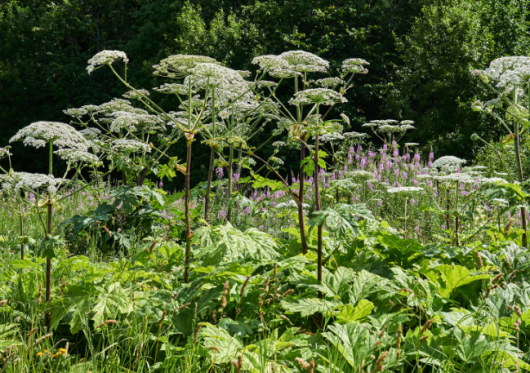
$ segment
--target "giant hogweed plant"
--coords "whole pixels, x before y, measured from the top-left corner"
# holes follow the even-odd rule
[[[222,66],[211,58],[200,56],[176,55],[162,60],[160,64],[155,66],[155,73],[170,79],[183,79],[183,83],[167,83],[155,90],[176,96],[176,106],[180,111],[166,112],[150,99],[148,91],[135,89],[126,81],[126,72],[123,78],[118,74],[111,64],[121,58],[126,64],[128,60],[123,52],[111,51],[103,51],[89,61],[89,72],[105,65],[109,67],[115,75],[130,91],[125,96],[137,98],[148,110],[136,109],[127,102],[120,101],[127,109],[119,108],[104,113],[115,120],[104,120],[111,125],[105,131],[108,139],[113,146],[124,144],[133,144],[143,149],[142,158],[138,164],[141,170],[138,180],[139,184],[151,168],[159,176],[174,175],[173,167],[177,166],[185,175],[185,203],[186,243],[184,281],[188,282],[191,256],[190,179],[192,160],[192,145],[199,134],[213,150],[226,143],[230,148],[229,167],[229,196],[232,192],[232,169],[234,148],[244,148],[245,144],[259,129],[260,120],[268,113],[274,113],[276,107],[266,97],[256,96],[253,92],[261,77],[252,82],[244,80],[245,72],[239,72]],[[159,171],[155,168],[171,145],[177,142],[179,135],[183,136],[187,146],[186,166],[178,165],[174,159],[170,159],[170,163]],[[147,144],[155,134],[159,136],[160,145],[154,146],[152,142],[148,145],[156,151],[157,155],[146,160]],[[213,153],[212,151],[209,170],[207,193],[209,193],[213,169]],[[159,130],[165,130],[167,125],[171,127],[170,133],[165,137]],[[208,203],[205,207],[205,217],[208,218]],[[132,158],[125,158],[126,163]]]
[[[53,236],[52,224],[54,208],[61,209],[60,202],[74,194],[79,192],[110,173],[109,171],[88,183],[84,182],[81,172],[88,165],[97,166],[101,164],[101,160],[96,155],[89,152],[91,144],[82,134],[67,124],[55,122],[35,122],[20,130],[11,138],[10,142],[17,141],[23,141],[26,146],[32,146],[38,148],[47,148],[49,165],[48,174],[32,174],[21,172],[16,172],[12,169],[7,170],[0,168],[4,173],[1,178],[3,189],[14,193],[35,193],[35,211],[41,223],[46,237],[41,244],[41,255],[46,258],[46,302],[50,302],[51,286],[51,261],[56,255],[56,251],[62,244],[61,236]],[[59,178],[54,177],[53,161],[54,155],[66,160],[67,166],[64,175]],[[84,184],[82,188],[68,188],[73,186],[77,186],[80,182]],[[46,315],[46,323],[49,328],[49,314]],[[46,209],[46,220],[42,215]],[[8,149],[5,154],[10,155]]]
[[[280,79],[280,82],[263,82],[262,86],[266,87],[272,94],[273,100],[279,104],[279,131],[288,130],[288,141],[300,144],[300,165],[298,194],[291,194],[298,208],[300,236],[303,254],[307,252],[307,242],[305,228],[304,214],[305,172],[312,174],[318,172],[318,162],[324,165],[315,149],[313,157],[316,166],[308,165],[306,158],[307,141],[313,137],[317,150],[318,136],[326,135],[341,136],[342,128],[337,121],[332,121],[322,124],[332,109],[336,104],[346,102],[343,95],[352,88],[351,81],[356,74],[365,74],[369,71],[364,67],[370,63],[362,59],[348,59],[343,62],[338,77],[328,77],[319,79],[315,81],[308,78],[312,74],[331,73],[329,62],[313,54],[302,51],[288,51],[277,56],[271,55],[262,56],[254,58],[253,63],[259,65],[261,70],[268,71],[271,77]],[[293,97],[287,102],[281,102],[270,87],[277,89],[279,85],[292,80]],[[342,113],[342,120],[349,125],[349,119]],[[314,131],[318,124],[322,129]],[[289,110],[289,106],[294,106],[294,110]],[[315,85],[319,88],[310,88]],[[318,112],[325,108],[323,113]]]
[[[166,113],[150,99],[146,91],[134,89],[126,80],[126,75],[122,78],[111,65],[116,59],[127,61],[127,57],[120,52],[104,51],[94,57],[90,62],[89,71],[104,65],[108,66],[112,71],[131,91],[126,95],[139,99],[154,116],[151,120],[168,121],[176,130],[163,139],[163,148],[151,147],[160,152],[157,162],[168,147],[176,141],[176,133],[183,133],[187,146],[185,197],[186,235],[187,248],[186,252],[185,281],[187,281],[191,251],[191,235],[189,183],[192,143],[198,133],[212,149],[209,168],[205,214],[207,219],[210,186],[213,170],[214,148],[229,147],[228,172],[228,197],[233,195],[233,168],[234,150],[239,150],[239,162],[242,163],[241,154],[247,143],[262,127],[267,120],[279,119],[280,129],[289,128],[291,136],[302,142],[302,156],[307,145],[304,141],[310,132],[315,138],[315,163],[314,172],[318,174],[318,136],[329,132],[338,133],[342,129],[333,121],[325,122],[321,113],[319,108],[332,106],[345,100],[342,94],[346,91],[353,76],[357,73],[366,73],[366,61],[358,59],[345,60],[340,78],[329,78],[316,81],[319,85],[332,88],[321,88],[305,89],[308,85],[308,73],[327,71],[330,63],[305,51],[287,52],[279,56],[268,56],[256,57],[253,62],[259,65],[261,69],[253,82],[245,81],[242,76],[248,76],[246,72],[238,72],[222,66],[208,57],[175,55],[165,59],[155,66],[155,74],[171,79],[183,79],[183,84],[169,82],[156,90],[175,95],[182,111]],[[146,140],[144,132],[139,136],[134,133],[147,114],[142,112],[130,114],[132,107],[128,110],[109,113],[117,118],[111,122],[110,131],[125,137],[112,141],[117,142]],[[281,81],[294,78],[295,95],[288,103],[296,107],[294,116],[274,95],[280,84],[260,81],[267,72]],[[300,225],[303,253],[307,252],[303,215],[303,193],[304,183],[302,174],[300,184],[301,197],[291,192],[286,183],[287,190],[294,198],[299,207]],[[257,156],[254,149],[249,154],[271,168],[268,163]],[[259,88],[266,88],[270,91],[266,95],[254,93]],[[231,208],[229,203],[227,219],[231,218]],[[340,91],[334,91],[342,84],[346,84]],[[301,76],[302,88],[297,86]],[[310,106],[305,114],[304,106]],[[131,135],[134,140],[126,140]],[[318,192],[318,180],[316,186]]]
[[[472,104],[473,110],[492,116],[503,126],[507,133],[502,143],[513,143],[515,148],[517,167],[517,176],[521,184],[525,181],[523,173],[520,146],[520,140],[530,124],[529,110],[530,106],[530,57],[503,57],[492,61],[489,67],[484,71],[478,70],[474,72],[496,97],[486,102],[477,101]],[[523,228],[525,232],[523,236],[523,246],[528,248],[528,238],[526,212],[524,204],[521,209]],[[476,135],[472,135],[472,139],[486,142]]]

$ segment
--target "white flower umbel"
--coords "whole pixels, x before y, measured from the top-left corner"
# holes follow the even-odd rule
[[[169,94],[188,95],[189,93],[189,87],[182,84],[172,83],[167,83],[159,87],[153,89],[156,91],[162,93]],[[196,92],[193,88],[192,90],[192,95]]]
[[[244,80],[240,74],[235,70],[212,63],[202,63],[189,70],[189,72],[193,77],[192,81],[195,86],[205,87],[207,85],[218,85],[224,83],[244,82]],[[184,80],[184,85],[188,85],[190,81]],[[190,79],[189,75],[186,79]]]
[[[410,196],[416,193],[420,193],[423,192],[423,188],[419,187],[399,187],[393,188],[391,187],[387,189],[387,192],[391,194],[403,196]]]
[[[498,82],[496,86],[500,88],[518,87],[527,84],[530,80],[530,64],[523,66],[519,67],[512,70],[507,71],[501,75]]]
[[[352,131],[353,132],[347,132],[343,133],[343,136],[348,139],[355,138],[362,138],[369,137],[369,135],[365,133],[360,133]]]
[[[358,181],[365,181],[375,179],[375,177],[372,172],[367,171],[363,170],[355,170],[353,171],[345,173],[347,177]]]
[[[111,132],[119,132],[123,130],[134,132],[139,131],[144,131],[146,132],[158,129],[165,129],[165,125],[164,121],[155,115],[143,114],[138,114],[127,112],[116,112],[112,114],[117,118],[112,121],[110,128]]]
[[[139,89],[137,90],[131,90],[122,95],[124,96],[123,97],[127,99],[140,99],[149,96],[150,94],[147,90],[143,89]]]
[[[404,131],[401,127],[402,126],[385,124],[378,127],[378,131],[381,133],[400,133]]]
[[[112,141],[112,150],[119,151],[123,151],[128,153],[131,152],[151,152],[151,149],[149,145],[136,140],[122,139],[119,139]]]
[[[288,68],[289,64],[287,61],[275,55],[264,55],[256,57],[252,60],[252,64],[258,65],[262,71],[267,71],[283,69]]]
[[[264,88],[264,87],[268,88],[272,88],[276,87],[278,83],[272,81],[268,81],[262,80],[258,83],[258,88]]]
[[[290,51],[282,53],[278,56],[289,63],[289,69],[299,72],[326,72],[329,68],[329,62],[311,53],[303,51]]]
[[[170,78],[175,78],[179,79],[189,74],[191,69],[202,63],[219,64],[215,59],[210,57],[197,55],[184,55],[180,54],[170,56],[165,59],[161,60],[159,64],[153,66],[154,70],[154,75],[164,76]]]
[[[122,111],[140,114],[147,114],[146,110],[136,108],[132,106],[130,101],[123,99],[115,98],[111,101],[97,106],[93,112],[104,115],[110,115],[115,112]]]
[[[324,143],[329,142],[340,140],[344,140],[345,137],[339,133],[335,132],[331,133],[329,133],[321,135],[320,138],[320,142]]]
[[[368,73],[368,69],[363,66],[371,65],[370,64],[370,63],[363,59],[357,58],[350,58],[352,59],[347,59],[343,61],[341,68],[342,72],[346,73],[361,74],[366,74]]]
[[[520,69],[521,68],[530,67],[530,57],[522,56],[512,56],[508,57],[503,57],[496,59],[490,63],[490,66],[483,72],[487,77],[493,80],[500,80],[503,74],[512,70]]]
[[[87,151],[89,144],[88,142],[81,133],[77,131],[70,125],[58,122],[48,122],[43,121],[33,123],[19,130],[10,140],[10,142],[23,140],[24,144],[38,148],[46,146],[47,143],[51,142],[56,146],[60,148],[70,148],[78,150]]]
[[[318,79],[315,83],[320,86],[324,88],[331,88],[343,83],[343,82],[340,78],[336,77],[328,77],[330,78],[326,78]]]
[[[486,170],[489,168],[486,166],[480,165],[476,165],[474,166],[469,166],[463,167],[463,171],[465,172],[469,170],[477,171]]]
[[[496,199],[492,199],[491,204],[501,207],[505,207],[509,206],[509,202],[507,200],[499,198],[494,198]]]
[[[369,127],[373,128],[386,125],[392,125],[399,122],[396,120],[389,119],[387,120],[373,120],[369,122],[362,125],[364,127]]]
[[[234,70],[243,78],[247,78],[251,76],[251,72],[246,70]]]
[[[87,114],[89,112],[84,108],[70,108],[72,109],[63,110],[63,112],[67,115],[74,117],[80,117]]]
[[[407,124],[403,125],[399,125],[401,132],[406,132],[404,131],[415,129],[415,127],[411,125]]]
[[[381,124],[374,122],[369,122],[364,124],[363,123],[362,127],[374,128],[379,126]]]
[[[61,157],[61,159],[65,160],[69,163],[85,163],[93,165],[98,163],[98,157],[93,154],[83,151],[72,149],[60,149],[54,152],[54,153]]]
[[[434,179],[437,180],[441,182],[455,182],[467,184],[471,184],[475,182],[477,180],[469,175],[470,174],[464,173],[453,173],[448,175],[442,176],[434,176]]]
[[[333,105],[337,103],[342,103],[347,102],[346,98],[341,95],[340,93],[330,89],[322,88],[316,88],[312,89],[309,89],[302,91],[296,93],[289,103],[293,105],[306,104],[315,104],[329,106]]]
[[[87,128],[80,131],[78,132],[80,133],[88,140],[93,140],[97,138],[101,133],[101,132],[99,129],[95,128]]]
[[[490,178],[486,178],[480,179],[481,183],[486,184],[498,184],[496,183],[504,184],[508,182],[505,179],[497,177],[494,177]]]
[[[4,158],[4,157],[12,155],[9,151],[9,150],[3,147],[0,147],[0,158]]]
[[[303,74],[301,73],[296,71],[288,68],[286,69],[279,69],[271,70],[269,71],[269,75],[274,78],[281,79],[288,79],[296,77],[294,76],[299,76]]]
[[[457,167],[462,165],[466,163],[468,161],[452,156],[443,156],[434,161],[432,166],[436,168],[442,168],[445,166],[453,167]]]
[[[93,71],[99,68],[104,65],[109,65],[118,60],[121,59],[126,63],[129,61],[126,54],[121,51],[109,50],[105,50],[98,53],[88,61],[88,65],[87,70],[89,74]]]
[[[346,114],[342,113],[340,113],[340,115],[343,121],[348,125],[350,125],[350,119]]]
[[[44,174],[37,174],[22,172],[15,172],[13,173],[0,175],[0,181],[2,184],[2,190],[13,190],[18,192],[21,189],[31,190],[35,190],[44,187],[55,187],[65,181],[64,179],[56,178],[52,176]]]

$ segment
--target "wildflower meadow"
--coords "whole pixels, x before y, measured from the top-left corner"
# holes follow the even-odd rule
[[[500,142],[493,143],[474,133],[468,143],[481,148],[481,156],[464,158],[434,152],[427,144],[406,142],[408,136],[418,130],[414,120],[378,118],[357,126],[349,117],[347,93],[357,90],[359,76],[371,73],[369,60],[354,58],[332,62],[302,50],[252,57],[253,71],[235,70],[209,56],[182,54],[167,56],[149,69],[163,84],[147,89],[136,88],[128,79],[130,57],[121,51],[104,50],[89,59],[85,74],[109,73],[126,92],[106,103],[65,109],[70,123],[43,121],[28,123],[0,148],[0,281],[0,373],[9,372],[296,372],[300,373],[379,372],[518,372],[530,369],[530,258],[528,236],[530,190],[525,160],[530,99],[530,57],[500,57],[472,74],[484,93],[466,107],[492,121],[503,136]],[[40,173],[21,172],[11,165],[18,155],[11,146],[18,141],[46,160]],[[198,148],[208,150],[208,164],[196,162]],[[199,183],[190,182],[201,166],[207,172]],[[287,157],[295,160],[296,168],[284,168]],[[178,177],[186,180],[177,187],[167,187]],[[187,155],[182,159],[173,154],[177,147]]]

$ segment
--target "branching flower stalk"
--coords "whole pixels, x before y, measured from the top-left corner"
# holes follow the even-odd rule
[[[256,57],[252,62],[259,65],[262,70],[269,71],[270,76],[281,79],[275,87],[274,93],[283,80],[294,80],[294,98],[288,102],[296,107],[294,116],[279,99],[273,93],[273,98],[278,104],[280,108],[279,113],[282,118],[279,124],[280,130],[289,129],[289,139],[299,142],[300,146],[300,163],[303,164],[305,159],[306,139],[308,138],[307,121],[317,110],[317,104],[313,99],[319,95],[327,95],[327,103],[329,107],[322,119],[326,117],[336,103],[335,99],[342,96],[350,87],[350,83],[355,74],[365,74],[369,71],[364,67],[370,64],[363,59],[348,59],[342,62],[340,76],[316,80],[316,84],[325,88],[309,89],[305,98],[304,93],[311,82],[308,79],[308,73],[319,73],[329,71],[329,62],[313,54],[302,51],[288,51],[277,56],[271,55]],[[299,200],[295,201],[298,206],[298,222],[300,233],[302,253],[307,253],[307,244],[304,215],[304,196],[305,180],[303,168],[301,165],[298,181],[299,185]],[[304,119],[304,105],[311,105],[310,109]],[[335,91],[340,85],[340,93]]]
[[[7,171],[0,167],[0,170],[6,174],[1,175],[3,189],[11,189],[17,193],[21,190],[36,194],[35,203],[37,215],[43,226],[46,241],[50,241],[52,237],[53,205],[59,206],[59,201],[81,191],[81,188],[76,188],[71,192],[59,197],[62,192],[78,178],[85,163],[98,164],[97,157],[87,152],[90,146],[89,142],[77,131],[72,127],[63,123],[49,122],[35,122],[20,130],[11,138],[10,142],[22,140],[26,144],[37,148],[48,147],[48,175],[38,174],[16,173],[11,169]],[[46,254],[46,289],[45,298],[46,302],[50,302],[51,294],[51,260],[55,256],[54,249],[48,248]],[[54,153],[67,160],[67,168],[62,178],[54,178],[53,173],[53,161]],[[71,180],[67,181],[66,177],[74,164],[76,171]],[[39,210],[46,207],[47,222],[45,223]],[[50,314],[46,313],[45,318],[46,328],[50,329]],[[40,189],[46,187],[45,195]],[[60,149],[54,152],[54,146]]]
[[[528,73],[530,65],[530,59],[527,57],[503,57],[492,61],[488,69],[483,71],[477,70],[472,72],[480,77],[482,82],[494,92],[498,95],[497,99],[484,103],[479,101],[472,103],[472,109],[495,117],[507,130],[509,134],[504,141],[510,141],[513,139],[515,148],[518,176],[521,183],[524,181],[520,148],[520,137],[529,124],[530,117],[529,113],[530,105],[530,77]],[[525,205],[520,208],[522,226],[524,233],[522,239],[522,243],[524,247],[528,248],[528,234],[526,212]],[[498,115],[494,111],[495,108],[505,113],[506,122]],[[513,133],[507,123],[511,119],[513,123]],[[497,83],[495,87],[490,83],[490,80]],[[522,98],[526,92],[526,102]],[[511,100],[509,93],[512,93]],[[524,107],[525,103],[528,107]],[[502,89],[505,91],[498,91]]]
[[[319,133],[317,132],[315,139],[315,150],[314,157],[315,177],[314,176],[315,183],[315,189],[316,211],[321,211],[320,195],[319,180],[319,167],[318,163],[319,157]],[[317,278],[319,282],[322,282],[322,255],[323,223],[317,227]],[[319,298],[323,298],[323,294],[319,290],[318,294]],[[318,107],[317,112],[318,114]]]

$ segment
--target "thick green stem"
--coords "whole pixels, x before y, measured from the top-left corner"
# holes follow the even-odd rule
[[[20,226],[21,245],[21,258],[23,261],[24,257],[24,232],[23,217],[22,212],[19,216]]]
[[[307,242],[305,229],[304,210],[303,204],[304,202],[304,188],[305,180],[303,167],[301,164],[299,175],[299,195],[298,214],[300,234],[301,238],[302,252],[304,255],[307,254]],[[304,142],[305,138],[305,133],[301,137],[300,163],[302,163],[305,158],[305,146]]]
[[[186,168],[185,189],[185,209],[186,231],[186,246],[185,259],[184,278],[184,282],[187,283],[189,282],[189,270],[191,254],[191,241],[192,235],[191,231],[190,214],[190,184],[191,162],[192,139],[189,139],[187,147],[187,164]]]
[[[456,186],[455,207],[455,242],[456,246],[459,246],[459,240],[458,236],[459,226],[459,221],[458,202],[458,194],[459,196],[458,189],[458,182],[456,182]]]
[[[46,303],[50,302],[51,294],[51,259],[47,257],[46,262]],[[48,195],[49,202],[47,206],[47,216],[48,220],[47,229],[47,239],[51,239],[52,233],[52,212],[51,195]],[[49,143],[49,175],[53,177],[53,143],[51,140]],[[45,313],[45,324],[48,331],[50,331],[50,313]]]
[[[405,230],[405,240],[407,237],[407,209],[408,197],[405,198],[404,214],[404,218],[405,226],[404,224]]]
[[[209,220],[210,198],[211,186],[213,174],[214,166],[215,151],[214,147],[211,147],[209,166],[208,172],[207,187],[205,197],[205,211],[204,216],[205,222]]]
[[[520,147],[519,124],[518,120],[514,120],[514,143],[516,154],[518,172],[519,176],[519,180],[521,183],[525,181],[524,180],[522,165]],[[522,238],[522,243],[523,247],[528,248],[528,237],[526,215],[526,211],[525,207],[521,207],[521,217],[522,227],[524,231]],[[514,102],[518,103],[517,102],[517,96],[516,94],[517,90],[515,90],[514,97]]]
[[[314,164],[315,172],[315,189],[316,207],[316,211],[321,211],[320,195],[319,184],[319,167],[318,163],[319,155],[319,134],[316,135],[315,144]],[[318,226],[317,252],[318,260],[317,277],[319,282],[323,281],[322,280],[322,247],[323,227],[323,223]],[[319,299],[323,297],[323,293],[319,291],[318,295]]]
[[[228,168],[228,203],[229,205],[227,211],[227,221],[231,221],[231,211],[230,200],[232,195],[233,189],[233,149],[231,145],[230,147],[230,152]]]

